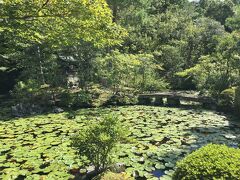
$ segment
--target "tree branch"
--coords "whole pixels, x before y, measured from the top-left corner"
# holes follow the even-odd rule
[[[4,20],[6,21],[11,20],[9,21],[14,20],[27,20],[25,21],[29,20],[33,20],[37,18],[41,18],[56,17],[60,17],[62,18],[67,16],[68,15],[70,14],[46,14],[44,15],[31,15],[19,17],[10,17],[0,18],[0,21],[4,21]]]

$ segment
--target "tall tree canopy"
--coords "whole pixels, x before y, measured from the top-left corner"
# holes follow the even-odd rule
[[[67,1],[63,0],[41,0],[37,1],[19,0],[5,0],[0,3],[0,32],[6,39],[8,36],[10,40],[23,43],[39,43],[50,42],[53,46],[77,44],[82,40],[92,42],[97,46],[108,45],[119,43],[120,37],[125,34],[124,30],[112,22],[112,17],[111,12],[105,0],[96,0],[92,1],[84,0],[71,0]]]
[[[206,16],[212,18],[220,22],[224,25],[227,18],[232,16],[233,15],[233,11],[234,3],[232,0],[200,0],[200,5],[203,9],[205,17]]]
[[[239,5],[235,7],[234,14],[233,16],[227,19],[227,24],[231,29],[232,30],[240,30],[240,5]]]

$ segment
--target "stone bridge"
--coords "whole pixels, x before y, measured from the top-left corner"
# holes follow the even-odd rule
[[[205,96],[202,96],[195,92],[181,91],[172,91],[168,92],[151,92],[140,94],[138,96],[138,100],[140,105],[164,105],[164,103],[163,99],[165,98],[168,106],[179,106],[181,105],[181,101],[198,102],[207,107],[211,107],[216,105],[216,101],[213,98]]]

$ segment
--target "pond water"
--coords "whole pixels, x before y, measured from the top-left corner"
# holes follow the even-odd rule
[[[164,171],[165,170],[159,170],[157,169],[152,172],[153,176],[159,178],[164,176],[165,175],[166,175]]]
[[[122,123],[122,127],[133,141],[131,143],[121,144],[118,147],[119,151],[116,155],[118,162],[122,162],[127,166],[126,171],[129,173],[137,172],[138,178],[147,179],[171,179],[176,162],[187,154],[200,147],[210,143],[225,144],[236,148],[240,138],[240,126],[234,118],[219,114],[213,111],[208,111],[201,109],[185,109],[161,107],[143,106],[132,106],[130,107],[106,108],[84,109],[77,112],[76,119],[71,120],[67,119],[65,113],[44,115],[27,118],[14,119],[4,122],[0,122],[0,179],[37,179],[41,178],[50,179],[66,179],[73,178],[76,173],[81,169],[87,168],[88,161],[83,157],[80,159],[76,158],[76,153],[70,146],[69,138],[84,126],[89,123],[97,122],[100,118],[106,114],[111,113],[118,115]]]

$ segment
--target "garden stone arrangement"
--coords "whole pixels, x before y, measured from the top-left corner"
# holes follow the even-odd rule
[[[0,121],[0,179],[72,179],[83,176],[92,169],[90,162],[85,157],[77,158],[75,150],[70,145],[71,143],[70,138],[78,131],[89,123],[96,123],[105,115],[111,113],[119,117],[122,123],[122,127],[128,135],[129,141],[118,145],[114,158],[117,163],[124,164],[126,172],[138,179],[171,179],[175,169],[176,162],[194,150],[199,148],[209,143],[225,144],[231,147],[237,147],[240,142],[240,126],[234,118],[211,111],[200,109],[186,109],[148,106],[133,106],[129,107],[104,108],[84,109],[76,112],[76,119],[66,119],[66,113],[42,115],[26,118],[12,119],[8,121]]]

